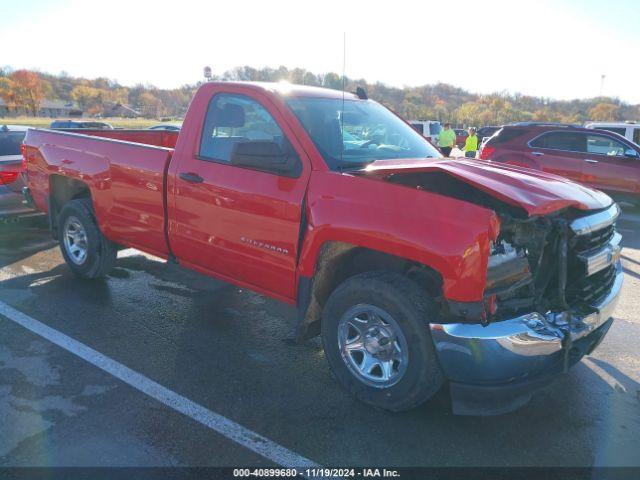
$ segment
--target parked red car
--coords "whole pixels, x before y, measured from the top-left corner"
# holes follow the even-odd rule
[[[554,124],[523,123],[514,125],[505,126],[484,144],[480,152],[480,159],[520,166],[557,174],[575,181],[607,192],[618,201],[640,206],[640,147],[622,136],[607,130],[588,129],[574,126]]]
[[[456,136],[456,145],[460,147],[464,145],[468,136],[468,132],[466,130],[462,129],[454,129]]]
[[[327,89],[279,84],[212,82],[199,87],[180,132],[99,130],[76,133],[30,129],[25,139],[28,185],[25,195],[49,215],[51,226],[69,268],[81,278],[107,276],[121,247],[133,247],[297,306],[299,315],[294,336],[300,341],[321,334],[328,363],[341,384],[363,402],[394,411],[412,408],[434,395],[445,383],[451,391],[454,412],[464,414],[499,414],[525,404],[533,391],[594,349],[609,329],[623,277],[618,257],[620,238],[614,227],[619,208],[608,196],[555,176],[473,160],[444,160],[434,147],[407,123],[359,90],[357,96]]]

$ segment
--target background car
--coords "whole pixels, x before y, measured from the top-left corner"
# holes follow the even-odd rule
[[[640,145],[640,124],[633,122],[590,122],[585,124],[585,128],[592,129],[597,129],[610,131],[618,134],[633,142],[638,145]]]
[[[176,131],[180,131],[181,129],[181,125],[177,124],[159,124],[147,128],[147,129],[152,130],[159,130]]]
[[[521,124],[504,126],[481,147],[479,158],[550,172],[604,191],[623,204],[640,206],[640,147],[622,136],[609,131],[557,124],[519,123]]]
[[[481,144],[484,142],[501,128],[500,126],[486,126],[479,128],[476,133]]]
[[[442,128],[441,122],[437,121],[423,120],[413,120],[408,122],[415,130],[428,140],[434,145],[437,145],[437,139],[439,134]]]
[[[50,124],[50,128],[55,129],[113,129],[113,126],[105,122],[94,121],[74,120],[55,120]]]
[[[22,173],[24,169],[21,145],[29,127],[9,125],[0,125],[0,221],[5,221],[23,216],[39,215],[40,214],[26,205],[22,193],[22,189],[25,185]]]
[[[456,134],[456,145],[460,146],[464,145],[468,136],[468,132],[466,130],[462,129],[454,129],[454,130]]]

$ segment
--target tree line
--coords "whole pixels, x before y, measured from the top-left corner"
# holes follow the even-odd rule
[[[466,125],[497,125],[517,121],[543,121],[579,124],[589,120],[612,121],[640,119],[640,105],[630,105],[616,98],[602,97],[565,101],[504,92],[481,95],[444,83],[414,87],[392,87],[379,82],[369,83],[363,79],[344,78],[336,73],[317,74],[301,68],[255,68],[245,65],[214,76],[214,80],[279,81],[338,89],[353,91],[359,86],[365,87],[369,97],[382,103],[407,119],[425,119],[445,121]],[[184,116],[194,92],[201,82],[182,86],[174,89],[162,89],[149,85],[140,84],[130,87],[120,85],[117,81],[102,77],[93,79],[71,77],[64,72],[57,75],[5,68],[0,70],[0,95],[7,105],[14,105],[33,115],[37,115],[39,107],[44,99],[53,99],[76,103],[86,115],[101,116],[109,115],[115,105],[128,105],[144,116],[154,118]]]

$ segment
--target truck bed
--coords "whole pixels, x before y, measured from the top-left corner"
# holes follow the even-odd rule
[[[67,133],[74,133],[98,137],[144,144],[152,146],[157,146],[169,148],[174,148],[178,137],[179,132],[175,131],[157,130],[123,129],[54,129],[57,131]]]
[[[93,201],[97,221],[101,230],[107,238],[117,243],[129,245],[165,258],[169,251],[165,234],[165,176],[173,151],[169,146],[174,146],[178,136],[176,132],[128,130],[90,130],[70,131],[30,129],[25,137],[29,181],[33,198],[39,210],[47,211],[50,203],[49,194],[53,182],[69,179],[87,186]]]

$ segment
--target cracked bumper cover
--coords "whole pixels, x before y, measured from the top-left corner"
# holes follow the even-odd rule
[[[623,280],[623,274],[619,259],[616,264],[616,276],[611,290],[608,295],[593,307],[594,313],[574,319],[572,328],[567,332],[571,335],[570,350],[566,348],[565,333],[569,327],[553,320],[554,315],[532,313],[493,323],[485,327],[477,324],[430,324],[431,332],[441,366],[450,383],[454,413],[483,415],[500,414],[517,409],[528,401],[533,391],[552,380],[565,370],[567,354],[569,359],[568,365],[573,365],[596,347],[606,333],[611,323],[610,319],[617,303]]]

